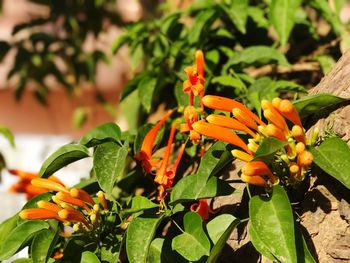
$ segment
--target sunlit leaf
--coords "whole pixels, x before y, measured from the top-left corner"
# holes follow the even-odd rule
[[[79,262],[84,263],[100,263],[100,261],[96,255],[92,252],[88,251],[84,251],[82,254],[81,261]]]
[[[86,134],[79,142],[81,144],[86,146],[87,147],[92,147],[105,142],[112,141],[116,142],[120,142],[121,135],[121,131],[118,125],[114,123],[105,123],[95,128]]]

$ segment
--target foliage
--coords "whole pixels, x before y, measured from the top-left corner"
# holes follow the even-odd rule
[[[125,34],[115,41],[113,48],[116,53],[122,45],[127,44],[135,67],[135,76],[124,89],[121,98],[133,127],[124,133],[115,123],[108,123],[97,127],[88,133],[79,141],[63,146],[46,159],[40,171],[41,178],[32,179],[32,185],[51,191],[33,198],[20,212],[0,225],[0,235],[8,236],[7,241],[0,240],[0,260],[7,259],[25,246],[30,247],[29,258],[39,262],[85,262],[166,262],[216,262],[233,230],[248,220],[250,240],[259,253],[276,262],[315,262],[299,229],[289,197],[291,188],[298,188],[315,164],[349,188],[349,178],[337,156],[349,156],[350,148],[339,138],[319,139],[305,137],[305,129],[312,114],[317,119],[316,111],[329,112],[350,100],[327,94],[305,97],[306,90],[303,84],[311,85],[320,77],[319,56],[338,58],[345,28],[335,14],[340,10],[330,11],[327,1],[272,0],[259,3],[238,0],[234,1],[198,1],[185,10],[162,15],[155,20],[141,21],[128,25]],[[233,188],[223,176],[235,158],[246,161],[239,176],[249,197],[249,218],[239,218],[234,215],[215,213],[209,205],[213,197],[242,193]],[[45,179],[63,167],[83,158],[91,158],[93,163],[91,178],[70,189],[56,182]],[[160,104],[166,107],[165,115],[155,125],[134,123],[136,118],[141,121],[153,113]],[[315,27],[320,19],[327,21],[332,29],[326,34],[319,34]],[[301,38],[320,49],[315,52],[299,48]],[[300,64],[319,75],[313,81],[300,70]],[[70,226],[70,233],[64,232],[64,225]],[[317,10],[319,15],[315,18],[310,10]],[[287,98],[295,97],[292,103]]]

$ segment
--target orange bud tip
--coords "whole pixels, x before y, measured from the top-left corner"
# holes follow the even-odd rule
[[[263,187],[267,188],[268,186],[268,184],[266,180],[262,177],[257,175],[258,176],[248,176],[244,174],[241,174],[241,180],[246,183]]]
[[[44,220],[47,219],[53,219],[57,218],[57,213],[52,211],[40,208],[32,208],[23,210],[19,213],[19,216],[23,219],[31,220],[40,219]]]
[[[296,153],[298,154],[302,153],[305,149],[305,144],[302,142],[298,142],[295,147]]]
[[[277,97],[278,98],[274,98],[271,103],[274,108],[279,109],[280,104],[282,100],[283,99],[281,99]]]
[[[41,178],[36,178],[31,180],[31,184],[37,187],[43,188],[54,191],[59,191],[67,193],[69,193],[65,186],[64,186],[59,183],[53,181],[49,179]]]
[[[294,138],[299,142],[303,142],[305,145],[305,135],[304,131],[302,127],[298,125],[294,125],[292,128],[292,129],[291,133]]]
[[[233,114],[236,119],[242,123],[250,128],[255,129],[253,130],[258,130],[258,127],[256,123],[240,109],[238,108],[234,108],[232,111]]]
[[[282,141],[287,141],[287,139],[282,130],[273,124],[268,124],[265,129],[266,134],[270,137],[273,137],[278,139]]]
[[[243,161],[248,162],[252,161],[253,160],[253,156],[245,152],[238,150],[234,149],[236,150],[232,150],[231,153],[233,156],[234,157]]]
[[[290,173],[294,175],[298,173],[300,171],[300,167],[295,163],[290,163],[289,168]]]
[[[303,167],[307,167],[307,166],[311,165],[312,161],[313,161],[313,157],[311,153],[311,152],[304,150],[306,151],[304,151],[298,155],[298,164]]]
[[[201,50],[197,50],[195,54],[196,60],[197,71],[199,75],[204,76],[204,55],[202,51]]]
[[[296,125],[302,126],[302,125],[299,114],[298,113],[294,106],[290,101],[285,99],[281,101],[278,108],[282,115]]]

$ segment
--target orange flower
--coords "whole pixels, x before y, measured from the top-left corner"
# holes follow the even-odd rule
[[[264,162],[260,161],[253,161],[245,164],[242,168],[242,173],[247,176],[260,176],[267,175],[272,182],[273,183],[278,183],[278,177],[272,174],[271,170],[269,168]]]
[[[56,195],[56,196],[59,200],[72,205],[75,206],[77,206],[87,211],[88,212],[92,211],[91,210],[84,202],[78,199],[74,198],[69,194],[61,192],[58,192]]]
[[[250,128],[256,130],[257,132],[258,128],[258,127],[256,123],[245,114],[242,110],[238,108],[234,108],[232,111],[234,117],[239,121]]]
[[[75,198],[79,199],[83,201],[91,204],[92,205],[96,204],[95,203],[91,196],[85,191],[82,189],[72,188],[70,191],[70,195]]]
[[[248,154],[245,152],[235,149],[231,151],[232,156],[243,161],[248,162],[252,161],[253,160],[253,156],[249,154]]]
[[[202,98],[202,100],[203,104],[207,107],[213,109],[225,111],[230,112],[235,108],[239,108],[241,110],[250,118],[260,125],[266,126],[264,125],[267,125],[263,122],[252,112],[245,106],[243,104],[232,99],[227,98],[218,96],[211,95],[207,95]]]
[[[56,213],[57,213],[61,210],[63,209],[59,206],[53,203],[42,200],[41,200],[37,202],[37,206],[40,208],[41,208],[52,211]]]
[[[302,153],[298,154],[297,161],[299,166],[303,167],[307,167],[307,166],[311,165],[312,161],[313,161],[313,157],[311,153],[312,152],[310,152],[306,150],[305,149]]]
[[[306,140],[305,134],[303,128],[301,126],[295,125],[294,125],[291,132],[292,136],[297,140],[295,141],[301,142],[305,144]]]
[[[206,199],[200,199],[198,203],[192,204],[190,208],[191,211],[194,212],[198,213],[201,217],[203,221],[204,221],[208,220],[209,216],[210,208]]]
[[[287,139],[285,135],[282,130],[273,124],[269,124],[265,127],[265,131],[266,133],[269,137],[273,137],[278,139],[282,141],[287,141]]]
[[[69,192],[64,185],[61,184],[53,181],[49,179],[41,178],[36,178],[31,180],[31,184],[34,186],[38,187],[43,188],[54,191],[59,191],[67,193],[69,193]]]
[[[148,132],[143,141],[140,151],[136,154],[135,158],[140,161],[141,161],[143,167],[147,173],[150,173],[154,167],[158,164],[158,160],[152,160],[152,151],[156,136],[159,130],[168,118],[172,113],[174,111],[170,110],[169,110],[161,120]]]
[[[232,144],[241,148],[246,151],[246,152],[251,154],[251,152],[246,145],[243,140],[239,138],[236,134],[232,132],[228,129],[212,124],[208,123],[204,121],[199,121],[193,124],[193,126],[194,130],[203,135],[207,136],[207,137],[219,140]]]
[[[191,131],[193,129],[192,126],[192,124],[198,120],[197,112],[194,106],[187,106],[184,111],[184,117],[187,124]]]
[[[285,99],[281,101],[278,108],[282,115],[289,120],[294,124],[299,126],[302,127],[302,125],[299,114],[298,113],[294,106],[290,101]]]
[[[254,176],[248,176],[244,174],[241,174],[241,180],[249,184],[260,186],[265,188],[268,187],[268,184],[266,180],[260,176],[258,175]]]
[[[227,117],[227,116],[215,114],[210,114],[206,119],[208,122],[222,127],[229,128],[235,130],[243,131],[247,133],[253,137],[254,139],[256,136],[256,134],[245,125],[238,121],[232,118]]]
[[[31,209],[26,209],[21,211],[19,214],[19,216],[23,219],[31,220],[40,219],[44,220],[47,219],[57,219],[58,217],[58,216],[57,212],[41,208],[29,208]]]
[[[36,173],[32,173],[19,170],[15,169],[9,169],[8,172],[14,175],[16,175],[23,179],[27,180],[31,180],[38,177],[38,174]]]
[[[60,219],[65,220],[71,222],[80,222],[86,225],[87,226],[89,226],[85,218],[79,211],[70,209],[63,209],[57,213]]]
[[[203,52],[201,50],[197,50],[195,54],[196,60],[197,72],[199,76],[204,77],[204,66],[205,68],[204,56]]]
[[[284,133],[288,133],[288,127],[284,119],[277,109],[273,107],[273,106],[270,102],[266,100],[262,100],[261,102],[261,106],[264,111],[264,116],[267,120],[275,125],[281,129]]]
[[[97,194],[97,196],[99,200],[100,203],[104,209],[104,210],[108,210],[108,206],[107,201],[105,197],[105,194],[101,191],[100,190]]]

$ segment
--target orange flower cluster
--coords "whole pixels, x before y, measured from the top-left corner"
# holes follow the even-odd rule
[[[84,190],[76,188],[69,189],[62,184],[48,179],[40,178],[31,179],[31,184],[35,187],[57,192],[52,198],[52,202],[42,200],[37,203],[38,208],[31,208],[22,210],[19,215],[23,219],[31,220],[38,219],[44,220],[49,219],[55,219],[68,225],[73,223],[73,230],[78,232],[89,231],[100,224],[101,220],[101,209],[108,210],[107,202],[104,194],[101,190],[97,195],[100,204],[96,204],[92,197]]]
[[[31,180],[39,177],[38,173],[31,173],[19,170],[13,169],[9,169],[8,172],[19,177],[19,180],[13,185],[9,188],[9,191],[15,193],[25,193],[28,200],[32,198],[37,195],[44,193],[48,191],[48,189],[42,188],[37,187],[31,184]],[[50,176],[48,179],[55,182],[59,183],[63,185],[63,184],[59,179],[54,176]]]
[[[176,123],[172,124],[171,130],[169,136],[168,141],[162,160],[152,159],[153,146],[158,132],[161,127],[165,122],[167,118],[171,115],[172,111],[169,111],[146,135],[143,141],[140,151],[136,154],[135,158],[140,161],[142,166],[147,173],[151,173],[155,174],[154,182],[158,185],[158,190],[157,201],[163,201],[167,194],[166,190],[172,187],[174,178],[176,174],[176,171],[181,160],[182,156],[184,152],[186,143],[182,144],[179,150],[177,158],[172,165],[173,166],[168,167],[169,161],[171,155],[173,142],[177,127]]]
[[[302,179],[308,166],[312,163],[312,154],[305,149],[307,142],[298,112],[290,101],[285,99],[276,98],[271,102],[266,100],[262,100],[261,104],[267,124],[260,119],[245,106],[235,100],[217,96],[207,95],[202,98],[202,102],[206,107],[217,110],[226,111],[233,114],[233,118],[221,115],[212,114],[207,117],[206,122],[202,120],[192,124],[193,129],[199,133],[208,137],[230,143],[240,148],[245,151],[237,150],[232,151],[233,156],[247,162],[242,169],[242,174],[241,178],[244,182],[265,187],[279,183],[279,177],[273,174],[267,164],[262,161],[254,159],[254,155],[263,139],[267,137],[273,137],[281,141],[287,142],[285,149],[286,154],[282,154],[278,156],[279,160],[285,162],[289,168],[290,182],[292,183]],[[251,137],[247,144],[231,130],[237,130],[246,133]],[[288,126],[286,120],[290,121],[293,125],[291,131]]]

